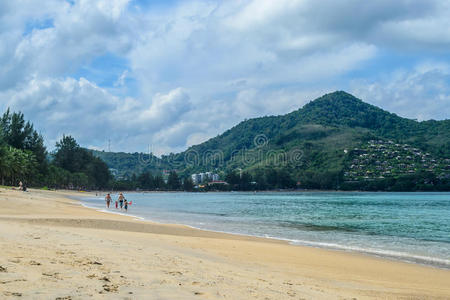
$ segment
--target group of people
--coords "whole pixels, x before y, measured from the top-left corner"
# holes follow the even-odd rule
[[[132,204],[132,201],[128,201],[124,196],[123,193],[119,193],[119,195],[118,197],[115,201],[115,208],[118,209],[120,205],[120,209],[123,210],[123,208],[126,212],[128,210],[128,206]],[[110,193],[109,193],[105,196],[105,200],[107,208],[109,208],[112,201],[112,199]]]
[[[19,190],[21,190],[25,192],[27,191],[27,188],[25,184],[20,181],[19,184]]]

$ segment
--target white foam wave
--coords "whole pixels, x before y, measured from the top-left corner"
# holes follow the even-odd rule
[[[289,240],[292,244],[312,246],[313,247],[317,247],[333,249],[370,254],[382,257],[386,257],[393,258],[405,261],[418,263],[429,264],[446,268],[450,268],[450,260],[446,259],[438,258],[427,256],[413,254],[409,253],[390,250],[368,248],[353,246],[349,246],[333,243],[320,242],[300,240]]]

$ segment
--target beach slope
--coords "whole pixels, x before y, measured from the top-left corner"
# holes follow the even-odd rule
[[[305,247],[292,246],[280,241],[239,236],[203,231],[177,225],[164,225],[136,220],[130,217],[105,213],[82,207],[77,201],[68,198],[72,193],[31,190],[27,193],[0,188],[0,298],[49,299],[289,299],[450,299],[450,271],[424,266],[393,261],[357,254]]]

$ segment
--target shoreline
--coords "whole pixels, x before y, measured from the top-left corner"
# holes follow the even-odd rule
[[[120,192],[129,193],[299,193],[303,192],[326,193],[332,192],[335,193],[413,193],[450,193],[450,190],[427,190],[405,191],[394,191],[378,190],[374,191],[360,190],[331,190],[309,189],[290,189],[282,190],[277,189],[273,190],[255,190],[241,191],[237,190],[223,191],[219,190],[197,191],[166,190],[138,190],[140,191],[132,190],[119,190]],[[108,191],[81,191],[88,193],[105,193],[109,192],[113,193],[118,193],[119,191]],[[59,191],[57,190],[51,190],[54,191]]]
[[[296,246],[265,238],[254,238],[194,229],[186,226],[158,224],[147,221],[133,220],[133,217],[101,212],[81,206],[79,201],[67,197],[81,194],[76,192],[53,192],[32,190],[28,193],[0,189],[0,250],[3,254],[0,258],[0,266],[7,271],[0,273],[0,295],[7,297],[19,292],[24,298],[43,299],[69,296],[73,299],[142,298],[148,297],[170,299],[178,298],[193,299],[249,299],[286,299],[291,297],[310,299],[337,299],[348,298],[369,299],[420,298],[443,299],[450,297],[450,274],[448,270],[384,259],[357,253],[351,253],[305,246]]]
[[[82,199],[88,197],[85,195],[81,195],[78,197],[74,197],[73,200],[78,201],[83,207],[100,212],[123,216],[130,217],[138,221],[147,222],[162,225],[169,225],[184,226],[195,230],[240,236],[252,238],[265,239],[269,241],[276,241],[285,243],[294,247],[307,247],[315,249],[323,249],[331,251],[336,251],[345,253],[365,255],[369,257],[374,257],[391,261],[407,263],[413,264],[445,270],[450,270],[450,261],[444,259],[428,256],[424,256],[391,250],[383,249],[379,249],[363,248],[355,246],[351,246],[347,247],[343,245],[324,242],[291,239],[273,236],[262,236],[228,231],[214,230],[206,228],[197,227],[192,225],[181,223],[167,223],[153,220],[130,213],[126,213],[119,211],[109,210],[106,208],[101,208],[90,206],[84,203]],[[141,192],[133,192],[136,193],[143,193]]]

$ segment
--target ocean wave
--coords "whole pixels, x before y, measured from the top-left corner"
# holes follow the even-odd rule
[[[402,261],[410,262],[434,266],[447,269],[450,269],[450,260],[446,259],[427,256],[419,255],[403,252],[390,250],[380,249],[367,248],[355,246],[348,246],[340,244],[334,243],[318,242],[314,241],[298,240],[290,239],[292,240],[288,240],[291,244],[308,246],[324,248],[348,251],[352,252],[356,252],[373,255],[385,258],[390,258]]]

